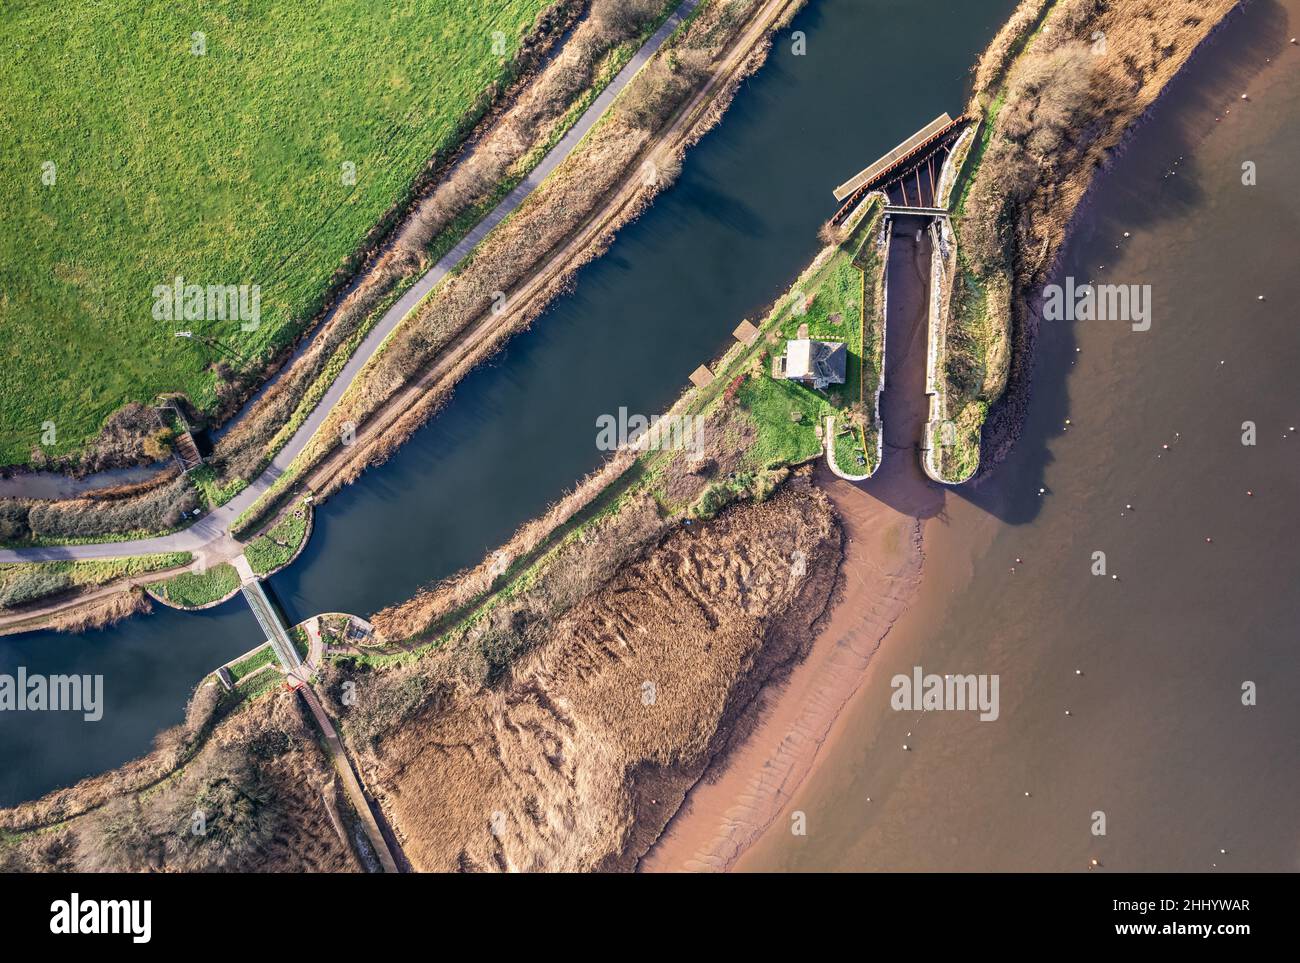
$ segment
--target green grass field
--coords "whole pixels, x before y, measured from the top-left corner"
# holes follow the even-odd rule
[[[186,564],[192,559],[188,552],[180,552],[118,559],[83,561],[57,561],[0,565],[0,608],[10,607],[70,589],[101,585],[116,579],[175,567]]]
[[[212,603],[236,591],[240,584],[240,576],[231,564],[221,563],[201,573],[188,572],[177,575],[152,587],[157,594],[178,606],[196,608]]]
[[[263,576],[284,565],[292,559],[306,535],[308,522],[308,507],[302,506],[288,513],[269,531],[248,543],[244,553],[254,573]]]
[[[757,440],[745,452],[745,464],[756,469],[800,463],[816,456],[823,448],[815,430],[829,407],[807,387],[791,381],[773,379],[764,374],[746,380],[737,394],[737,402],[751,417],[757,429]],[[797,411],[801,416],[798,422],[793,421],[792,413]]]
[[[520,39],[549,0],[399,0],[379,6],[354,0],[214,2],[192,10],[154,0],[128,6],[77,0],[58,8],[22,0],[6,8],[6,29],[0,35],[0,178],[7,187],[0,202],[0,366],[0,463],[25,463],[52,421],[56,440],[41,447],[53,454],[75,450],[96,434],[106,417],[128,401],[151,402],[160,391],[181,391],[205,409],[216,401],[214,361],[233,361],[211,346],[174,337],[176,329],[216,336],[243,359],[256,359],[286,340],[317,311],[325,285],[432,155],[453,145],[480,92],[504,74]],[[260,327],[246,333],[238,320],[156,320],[154,289],[180,275],[190,284],[260,285]],[[355,184],[345,183],[347,163],[355,164]],[[203,34],[204,53],[195,55],[196,31]]]
[[[250,675],[256,670],[273,663],[275,659],[274,651],[268,643],[245,658],[229,666],[229,671],[233,681],[238,682]]]

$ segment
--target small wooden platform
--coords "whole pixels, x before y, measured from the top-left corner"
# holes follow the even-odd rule
[[[698,388],[704,388],[711,384],[714,380],[714,374],[704,365],[700,365],[690,376],[690,380],[693,385]]]
[[[760,330],[748,321],[744,319],[736,328],[733,332],[733,337],[747,346],[752,346],[760,334]]]

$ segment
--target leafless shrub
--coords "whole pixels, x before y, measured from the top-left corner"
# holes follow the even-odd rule
[[[1096,19],[1111,6],[1110,0],[1062,0],[1052,12],[1053,33],[1057,38],[1081,40],[1088,39],[1087,32]]]
[[[42,872],[70,872],[74,870],[77,844],[77,836],[71,833],[65,833],[54,836],[35,847],[35,870]]]
[[[31,533],[29,522],[30,503],[14,499],[0,499],[0,541],[19,541],[30,537]]]
[[[152,408],[138,403],[129,403],[112,414],[97,435],[79,455],[47,457],[38,447],[34,452],[33,466],[49,469],[66,470],[78,476],[110,468],[148,464],[161,457],[146,447],[146,441],[159,430],[158,418]]]
[[[693,88],[705,76],[711,58],[702,50],[684,49],[655,59],[643,70],[644,82],[629,87],[618,102],[618,113],[633,126],[648,131],[656,129],[664,124]]]
[[[238,748],[221,747],[202,753],[187,769],[183,779],[172,792],[168,822],[171,832],[170,847],[178,870],[191,872],[233,869],[244,864],[274,837],[286,820],[281,798],[274,793],[255,764]]]
[[[88,498],[33,503],[28,514],[28,526],[35,536],[62,538],[79,538],[143,531],[153,532],[169,530],[178,527],[185,514],[198,506],[200,497],[187,477],[179,476],[168,484],[154,489],[139,497],[112,501]]]
[[[593,0],[590,17],[597,24],[604,35],[615,43],[636,35],[664,9],[664,0]]]
[[[653,160],[655,171],[655,185],[661,189],[666,189],[676,182],[682,171],[682,160],[677,154],[666,154],[661,152]]]
[[[7,874],[26,872],[30,867],[28,859],[17,844],[7,841],[0,841],[0,873]]]
[[[829,219],[820,226],[818,233],[819,240],[825,245],[838,245],[843,239],[843,231]]]
[[[112,798],[96,812],[79,823],[77,829],[79,869],[93,871],[137,871],[157,865],[161,852],[155,829],[150,824],[149,814],[141,805],[137,796],[132,794]]]

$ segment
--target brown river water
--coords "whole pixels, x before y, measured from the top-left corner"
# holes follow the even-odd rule
[[[1063,258],[1061,276],[1151,286],[1152,327],[1141,332],[1120,321],[1044,322],[1037,342],[1028,422],[1009,459],[973,485],[944,490],[917,481],[908,450],[889,446],[880,476],[859,486],[827,483],[851,536],[843,596],[805,663],[770,701],[754,737],[702,785],[642,868],[733,867],[740,870],[1090,870],[1225,870],[1297,870],[1300,865],[1300,521],[1294,506],[1300,479],[1300,271],[1300,48],[1287,42],[1300,31],[1300,0],[1251,3],[1188,67],[1096,187]],[[922,671],[998,676],[999,717],[981,722],[977,712],[894,710],[892,678]],[[920,535],[921,575],[912,578],[910,523]],[[1243,422],[1256,424],[1256,445],[1243,445]],[[1241,183],[1246,161],[1255,163],[1257,184]],[[1094,552],[1105,552],[1106,573],[1094,575]],[[1242,705],[1246,683],[1254,683],[1256,705]]]

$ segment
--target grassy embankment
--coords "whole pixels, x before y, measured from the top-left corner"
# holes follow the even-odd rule
[[[953,483],[965,482],[978,471],[982,429],[990,406],[1004,392],[1009,374],[1011,322],[1009,298],[1013,250],[1004,249],[1002,258],[980,257],[962,242],[971,189],[981,171],[1008,95],[1007,77],[1020,56],[1043,27],[1054,0],[1025,0],[992,44],[979,67],[971,110],[982,115],[977,133],[962,164],[954,192],[951,221],[957,241],[956,271],[947,306],[947,338],[942,350],[942,418],[933,424],[931,446],[939,453],[936,466],[943,481]]]
[[[119,559],[84,561],[56,561],[0,565],[0,609],[12,607],[70,590],[101,585],[119,579],[177,567],[189,563],[191,559],[189,553],[180,552]]]
[[[249,542],[245,548],[244,554],[252,569],[258,576],[265,576],[290,562],[299,550],[308,533],[310,522],[310,507],[304,504],[285,513],[275,525]]]
[[[456,146],[489,86],[504,79],[520,36],[550,0],[400,1],[377,16],[372,6],[350,0],[303,6],[276,0],[208,4],[199,17],[155,0],[127,10],[77,0],[53,19],[37,6],[20,4],[0,42],[0,74],[8,102],[0,124],[8,148],[0,159],[0,177],[14,186],[0,208],[7,223],[24,225],[0,241],[0,271],[9,296],[0,306],[0,322],[10,334],[5,383],[0,393],[0,463],[26,464],[50,421],[56,440],[41,447],[50,456],[74,452],[95,436],[108,414],[130,401],[150,402],[159,392],[180,390],[203,411],[216,407],[233,357],[173,336],[178,327],[217,337],[254,366],[290,338],[320,308],[329,278],[355,251],[375,223],[401,199],[429,159]],[[154,320],[154,287],[179,275],[196,284],[260,284],[260,325],[252,332],[229,320]],[[78,386],[96,386],[91,399]]]
[[[240,585],[239,574],[233,566],[227,563],[221,563],[201,572],[186,572],[151,586],[151,591],[171,604],[185,608],[198,608],[225,598],[237,591]]]

